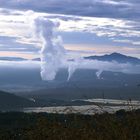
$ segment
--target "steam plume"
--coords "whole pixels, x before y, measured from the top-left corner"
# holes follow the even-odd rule
[[[56,36],[56,30],[59,26],[59,23],[57,22],[53,22],[50,20],[46,19],[42,17],[40,18],[41,17],[35,19],[35,21],[36,33],[39,34],[40,37],[43,43],[40,53],[41,55],[41,76],[43,80],[51,80],[55,79],[56,74],[59,69],[63,63],[63,58],[65,54],[65,50],[63,46],[62,45],[61,36],[60,38],[57,34]]]
[[[57,22],[52,21],[42,17],[39,17],[34,20],[34,21],[36,29],[36,34],[42,41],[42,47],[40,52],[41,56],[41,76],[43,80],[54,80],[57,73],[60,68],[68,68],[68,80],[70,79],[73,74],[78,68],[81,69],[94,69],[98,70],[96,74],[97,78],[101,79],[100,78],[100,74],[101,75],[103,71],[121,72],[125,73],[140,74],[140,65],[133,65],[128,63],[124,64],[122,64],[115,62],[106,62],[95,60],[86,60],[82,58],[74,59],[72,60],[74,61],[68,61],[65,56],[66,56],[66,51],[63,46],[61,37],[57,35],[57,28],[59,27],[59,23]]]
[[[101,70],[100,70],[96,72],[96,75],[99,80],[101,77],[101,75],[103,71]]]

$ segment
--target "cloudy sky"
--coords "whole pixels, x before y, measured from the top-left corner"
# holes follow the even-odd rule
[[[75,55],[99,55],[107,53],[115,52],[119,52],[125,54],[138,57],[140,58],[140,9],[139,11],[140,4],[140,0],[75,0],[41,0],[43,1],[35,0],[0,0],[0,56],[16,56],[28,58],[38,57],[39,51],[41,47],[40,41],[34,38],[33,32],[32,21],[34,17],[41,16],[45,17],[51,20],[56,20],[60,22],[60,26],[58,30],[58,34],[62,36],[65,49],[74,54]]]

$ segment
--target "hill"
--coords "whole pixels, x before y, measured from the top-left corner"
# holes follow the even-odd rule
[[[2,91],[0,91],[0,110],[4,110],[2,111],[7,110],[14,109],[18,108],[17,109],[25,107],[34,106],[35,104],[34,102],[22,97],[17,96],[13,94]]]

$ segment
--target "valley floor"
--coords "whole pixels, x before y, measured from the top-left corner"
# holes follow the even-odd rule
[[[76,113],[88,115],[93,115],[98,113],[99,114],[107,112],[110,113],[115,113],[115,112],[120,110],[123,109],[126,111],[137,110],[135,109],[140,109],[140,101],[138,100],[125,100],[107,99],[102,99],[98,98],[100,99],[83,99],[71,100],[70,105],[65,105],[67,104],[61,105],[55,106],[57,105],[52,106],[36,107],[28,107],[23,109],[22,111],[27,113],[36,112],[34,113],[44,112],[49,113],[66,114]],[[75,102],[75,106],[74,104]]]

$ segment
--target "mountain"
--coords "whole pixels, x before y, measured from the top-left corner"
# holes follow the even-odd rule
[[[31,60],[33,61],[40,61],[40,58],[35,58],[33,59]]]
[[[119,63],[128,63],[126,62],[134,64],[140,64],[140,59],[134,57],[128,56],[118,53],[114,52],[114,53],[102,55],[103,56],[93,56],[83,57],[86,59],[93,60],[106,61],[110,61],[108,62],[112,61],[115,61]],[[34,61],[40,61],[40,58],[33,58],[35,59],[31,59]],[[74,60],[69,60],[72,61]]]
[[[93,60],[106,61],[110,61],[108,62],[112,61],[115,61],[119,63],[128,63],[126,62],[134,64],[140,64],[140,59],[133,57],[128,56],[118,53],[114,52],[114,53],[108,55],[108,54],[101,56],[95,56],[83,57],[86,59]]]
[[[20,57],[0,57],[0,60],[5,61],[23,61],[28,60]]]
[[[34,106],[35,104],[34,102],[25,98],[18,96],[15,95],[7,92],[1,91],[0,92],[0,110],[4,110],[17,109],[21,109],[19,108]]]

